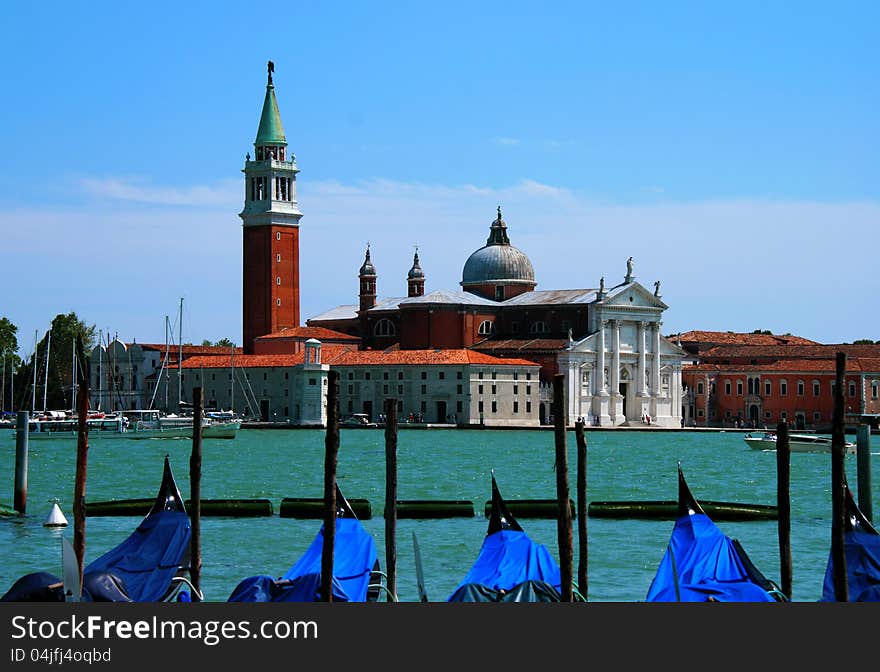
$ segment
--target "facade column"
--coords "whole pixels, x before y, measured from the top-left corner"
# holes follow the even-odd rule
[[[638,329],[639,347],[638,372],[638,392],[639,396],[647,396],[647,392],[645,383],[646,373],[646,321],[640,321]]]
[[[612,391],[611,389],[612,396],[619,396],[619,380],[620,358],[620,320],[612,320],[612,369],[610,378]]]
[[[711,390],[710,381],[708,373],[705,376],[705,405],[704,414],[705,416],[704,425],[709,428],[710,410],[710,398]]]
[[[653,342],[654,355],[652,365],[652,378],[651,382],[652,390],[652,396],[656,398],[660,396],[661,389],[660,382],[660,356],[661,330],[662,322],[657,322],[654,327]]]
[[[605,357],[606,344],[605,337],[607,320],[602,320],[600,325],[598,351],[597,355],[598,361],[598,374],[596,378],[596,387],[598,396],[608,396],[605,378],[605,370],[606,366]]]

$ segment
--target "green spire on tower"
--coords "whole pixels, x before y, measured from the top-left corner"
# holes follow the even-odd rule
[[[275,95],[272,74],[274,70],[274,63],[270,60],[267,67],[268,71],[267,87],[258,131],[255,142],[255,146],[277,145],[287,145],[286,140]]]

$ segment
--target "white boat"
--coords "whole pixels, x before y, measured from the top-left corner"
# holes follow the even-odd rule
[[[192,417],[178,416],[164,416],[159,410],[131,410],[113,414],[91,417],[87,419],[89,441],[106,438],[147,439],[192,439]],[[78,435],[78,419],[74,416],[53,412],[52,414],[29,419],[28,439],[76,439]],[[202,439],[235,439],[241,424],[240,420],[217,420],[205,417],[202,421]],[[5,432],[11,437],[16,437],[16,429],[13,427]]]
[[[340,427],[349,428],[377,428],[378,424],[370,420],[368,414],[355,413],[341,420],[339,424]]]
[[[831,452],[832,439],[826,436],[807,434],[789,434],[789,451],[794,452]],[[765,432],[745,434],[744,440],[749,447],[756,450],[776,450],[777,437],[775,432],[765,430]],[[846,441],[845,446],[846,453],[856,453],[856,444]]]

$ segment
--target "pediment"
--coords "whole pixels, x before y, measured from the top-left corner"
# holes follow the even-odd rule
[[[660,298],[643,286],[636,282],[631,282],[612,289],[601,303],[605,306],[610,307],[617,307],[650,308],[665,310],[668,306]]]

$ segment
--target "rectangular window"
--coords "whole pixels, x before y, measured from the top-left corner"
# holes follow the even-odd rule
[[[497,372],[493,370],[491,376],[493,381],[494,380],[497,378]]]
[[[288,380],[289,378],[289,372],[285,372],[284,377],[285,380]]]
[[[456,401],[456,411],[460,414],[463,410],[463,404],[461,400]]]
[[[743,385],[742,381],[737,381],[737,394],[738,396],[742,396],[743,392]]]
[[[797,396],[804,396],[804,389],[805,387],[803,381],[798,381],[797,384]]]
[[[389,373],[388,371],[384,371],[383,374],[383,380],[388,380],[389,378]]]
[[[783,396],[787,396],[787,382],[781,380],[780,385],[780,395]]]
[[[765,381],[765,396],[770,396],[771,394],[771,382],[769,381]]]
[[[347,403],[347,408],[349,413],[353,412],[353,402],[350,398]]]
[[[814,422],[817,422],[821,420],[821,413],[818,411],[814,411],[813,414],[813,418]]]
[[[427,386],[425,385],[421,385],[421,394],[424,395],[426,394],[427,390]]]
[[[528,385],[526,387],[526,395],[530,395],[531,391],[531,387],[532,386]]]
[[[492,400],[491,409],[492,413],[497,413],[497,402],[496,400]]]
[[[388,393],[388,386],[389,385],[385,384],[383,386],[383,394],[387,395]]]
[[[873,399],[877,399],[878,395],[878,383],[876,382],[872,382],[871,387],[871,394]]]
[[[697,383],[697,394],[702,395],[704,392],[704,385],[702,381],[701,381]]]
[[[480,384],[478,386],[478,394],[481,395],[483,394],[483,386],[484,385]]]
[[[214,373],[211,374],[211,379],[212,381],[215,380],[216,377]]]
[[[518,413],[519,409],[519,402],[515,400],[513,403],[513,413]]]
[[[498,394],[497,393],[497,386],[496,384],[492,384],[491,387],[491,391],[492,395]]]
[[[316,385],[317,383],[316,379],[314,378],[309,378],[309,385]]]
[[[518,385],[514,385],[513,388],[513,393],[514,395],[518,394]]]
[[[484,403],[481,399],[478,403],[478,410],[481,414],[484,410]]]
[[[285,397],[289,396],[289,390],[290,389],[286,388],[284,390],[284,395]]]
[[[729,396],[731,393],[731,385],[730,381],[725,381],[725,394]],[[700,393],[703,391],[700,389],[698,389],[698,393]]]
[[[478,372],[478,377],[481,381],[483,378],[483,371],[481,370],[479,371]]]
[[[531,372],[527,372],[526,375],[526,380],[531,380]]]
[[[849,397],[854,398],[856,395],[856,386],[853,382],[849,382]]]
[[[463,393],[463,386],[460,384],[458,384],[457,387],[457,394],[459,394],[459,395]]]
[[[364,378],[366,380],[370,380],[371,378],[371,372],[367,371],[366,373],[365,371]]]
[[[264,381],[266,381],[268,377],[267,374],[267,372],[264,372]]]
[[[348,378],[349,380],[353,380],[354,378],[354,374],[353,372],[349,372],[348,374]]]
[[[403,385],[398,385],[397,388],[397,393],[400,395],[404,394],[403,393]]]
[[[438,379],[440,380],[444,380],[445,378],[445,373],[444,371],[440,371],[439,373],[438,371]]]
[[[423,414],[424,413],[427,411],[427,405],[426,401],[422,400],[420,406],[420,410]]]
[[[820,385],[818,382],[814,382],[812,386],[813,390],[813,396],[816,397],[820,396]]]
[[[426,371],[422,371],[421,374],[421,378],[422,380],[426,380],[427,378],[427,373]]]
[[[456,374],[457,379],[461,380],[463,378],[463,374],[462,371],[457,371],[457,376]]]
[[[527,400],[526,403],[526,413],[531,413],[532,409],[532,404],[530,400]]]
[[[513,378],[514,380],[518,380],[519,376],[519,372],[518,371],[514,371],[513,374]]]
[[[284,408],[283,414],[284,412],[284,416],[289,417],[289,408],[290,407],[286,406]]]
[[[403,372],[401,371],[400,370],[397,374],[397,379],[399,380],[403,380]]]

